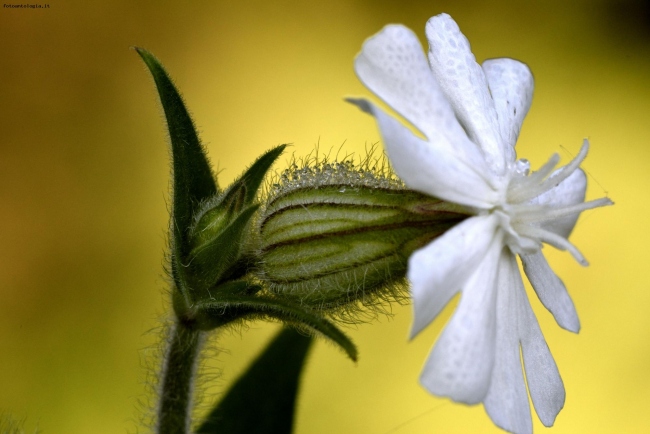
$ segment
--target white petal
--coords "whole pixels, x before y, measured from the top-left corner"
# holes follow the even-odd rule
[[[548,191],[536,197],[531,203],[550,206],[556,208],[560,208],[584,202],[587,182],[586,177],[582,169],[577,169],[571,175],[556,186]],[[576,223],[580,213],[575,214],[556,219],[552,221],[543,223],[542,227],[555,233],[567,239]],[[559,173],[560,169],[554,173]]]
[[[471,404],[480,403],[485,397],[489,388],[495,354],[495,338],[496,320],[495,316],[496,300],[496,283],[497,265],[503,245],[500,237],[495,237],[483,261],[465,284],[458,308],[440,336],[426,362],[420,378],[421,384],[432,394],[449,397],[455,401]]]
[[[526,64],[516,60],[507,58],[485,60],[482,65],[495,106],[502,138],[509,147],[504,147],[504,151],[508,153],[508,161],[515,161],[514,149],[524,118],[528,112],[532,101],[534,83],[532,74]]]
[[[499,265],[497,304],[497,328],[495,364],[489,391],[484,403],[486,411],[495,424],[507,431],[520,434],[527,433],[532,433],[532,422],[527,392],[523,374],[520,356],[518,305],[516,292],[521,280],[513,255],[505,249]]]
[[[411,291],[414,309],[414,320],[410,335],[411,339],[429,324],[440,312],[449,301],[461,288],[484,259],[487,251],[494,238],[497,221],[496,217],[491,215],[470,218],[452,228],[427,246],[414,252],[409,259],[408,278],[411,283]]]
[[[580,322],[574,304],[569,295],[564,284],[551,269],[542,252],[520,255],[523,265],[524,271],[536,292],[541,302],[553,315],[559,326],[574,333],[578,333],[580,329]]]
[[[539,325],[533,312],[522,284],[519,289],[518,296],[521,322],[520,327],[520,338],[527,383],[533,405],[539,418],[545,426],[552,426],[559,411],[563,408],[565,400],[565,389],[557,367],[540,329]]]
[[[375,116],[382,134],[385,148],[391,163],[395,171],[408,187],[426,194],[451,202],[472,207],[490,209],[498,198],[497,192],[490,187],[481,173],[472,166],[466,164],[437,141],[425,141],[416,136],[403,125],[367,100],[349,98],[346,100],[356,105],[362,110]]]
[[[475,58],[470,49],[469,43],[452,18],[447,13],[430,18],[426,26],[426,34],[429,41],[429,60],[432,72],[472,141],[481,147],[487,163],[498,175],[503,174],[509,161],[505,161],[505,142],[501,140],[499,126],[494,105],[483,69],[476,63]]]
[[[391,25],[385,27],[381,32],[365,41],[361,52],[355,60],[355,70],[359,78],[367,87],[418,129],[430,140],[435,140],[444,144],[466,161],[481,161],[482,157],[478,148],[470,141],[455,115],[444,94],[436,82],[427,62],[422,48],[415,34],[409,29],[400,25]]]

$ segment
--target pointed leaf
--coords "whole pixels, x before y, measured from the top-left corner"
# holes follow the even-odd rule
[[[264,177],[271,166],[284,150],[287,145],[281,145],[272,149],[257,159],[253,165],[248,169],[236,183],[240,183],[245,185],[246,191],[244,202],[245,205],[251,204],[255,197],[258,189],[262,182]]]
[[[217,207],[225,213],[237,213],[254,201],[258,190],[268,170],[274,162],[285,149],[286,145],[280,145],[267,152],[257,159],[226,191],[218,200],[212,209],[201,211],[206,215],[212,212]],[[200,215],[199,220],[203,219],[203,215]]]
[[[286,327],[276,337],[231,388],[198,429],[196,434],[289,434],[292,430],[299,379],[312,339]]]
[[[202,201],[216,194],[218,189],[214,178],[204,149],[200,143],[193,123],[180,95],[165,70],[156,58],[149,52],[141,48],[135,49],[142,58],[153,76],[165,114],[172,148],[173,168],[173,225],[175,249],[183,261],[189,249],[187,241],[187,232],[190,226],[195,210]]]
[[[203,302],[197,305],[199,313],[198,320],[201,324],[201,329],[210,330],[226,324],[231,321],[245,317],[271,317],[287,323],[304,326],[325,336],[340,346],[353,361],[357,361],[357,349],[353,342],[340,330],[334,324],[305,307],[283,300],[267,297],[225,294],[216,301]]]

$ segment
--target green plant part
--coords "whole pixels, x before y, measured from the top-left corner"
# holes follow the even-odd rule
[[[465,209],[407,189],[386,170],[380,171],[346,161],[335,163],[319,163],[285,171],[272,189],[259,223],[261,245],[259,255],[260,279],[276,294],[307,306],[334,314],[347,313],[359,304],[372,305],[379,299],[399,300],[407,267],[407,260],[412,253],[467,217]]]
[[[356,360],[356,348],[349,338],[318,312],[291,300],[267,295],[250,273],[257,261],[255,243],[257,239],[253,227],[260,205],[257,201],[258,191],[269,168],[282,152],[285,146],[279,146],[265,153],[228,188],[224,191],[219,188],[188,112],[178,92],[163,67],[152,54],[141,48],[136,48],[153,76],[164,111],[170,137],[173,174],[173,196],[170,220],[170,272],[172,279],[172,302],[176,320],[167,339],[167,347],[161,372],[156,428],[157,434],[188,433],[191,425],[192,400],[197,363],[206,332],[238,322],[261,319],[271,319],[327,337],[340,346],[351,359]]]

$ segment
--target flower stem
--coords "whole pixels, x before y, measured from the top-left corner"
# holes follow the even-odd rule
[[[157,418],[157,434],[181,434],[190,432],[190,427],[195,377],[198,357],[202,341],[202,332],[189,327],[181,322],[177,322],[172,328],[164,361]]]

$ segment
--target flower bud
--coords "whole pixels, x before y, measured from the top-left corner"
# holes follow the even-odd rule
[[[261,278],[273,292],[319,309],[334,309],[360,300],[367,305],[379,297],[394,296],[405,276],[408,258],[413,251],[423,246],[467,216],[459,207],[404,188],[399,181],[366,171],[354,169],[350,162],[333,165],[326,164],[316,169],[306,168],[286,173],[281,184],[276,185],[262,214],[260,225],[261,246],[260,255]]]
[[[225,191],[204,200],[194,214],[192,223],[188,232],[188,246],[189,254],[184,259],[184,266],[182,286],[187,287],[192,296],[192,303],[185,303],[186,308],[193,306],[197,301],[214,298],[214,292],[218,286],[230,280],[235,280],[248,273],[248,265],[253,262],[246,257],[251,251],[251,226],[259,206],[256,200],[257,191],[271,165],[286,147],[282,145],[272,149],[261,156]]]
[[[209,289],[223,282],[224,278],[232,277],[233,269],[241,258],[243,252],[249,242],[251,222],[260,204],[251,204],[239,212],[235,212],[224,206],[224,202],[218,198],[213,202],[207,202],[190,232],[190,244],[191,248],[186,274],[196,292],[195,296],[197,300],[207,297],[213,297]]]

